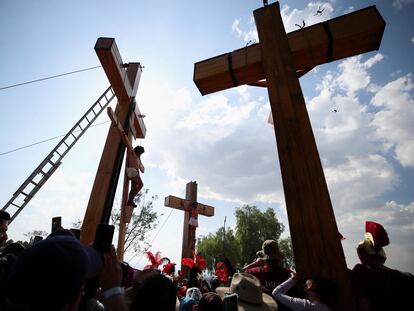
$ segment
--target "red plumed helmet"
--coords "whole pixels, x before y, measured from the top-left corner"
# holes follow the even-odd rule
[[[175,265],[177,264],[174,263],[169,263],[165,265],[164,264],[162,272],[165,274],[170,275],[174,274],[175,269]]]
[[[370,239],[375,247],[383,247],[389,244],[390,243],[388,235],[386,231],[382,225],[378,223],[370,221],[366,221],[365,225],[366,237]]]

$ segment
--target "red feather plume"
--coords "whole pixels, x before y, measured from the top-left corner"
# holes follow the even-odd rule
[[[170,275],[174,274],[175,270],[175,265],[177,264],[173,263],[167,263],[167,264],[163,266],[163,268],[162,272],[165,274]]]

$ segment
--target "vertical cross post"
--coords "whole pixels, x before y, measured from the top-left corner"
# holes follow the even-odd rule
[[[195,249],[196,231],[196,227],[192,226],[189,222],[191,215],[191,209],[195,208],[198,215],[201,215],[210,217],[214,215],[214,207],[202,204],[197,202],[197,181],[193,181],[186,184],[186,194],[185,199],[177,198],[179,197],[171,196],[165,197],[165,206],[177,209],[184,211],[183,237],[182,244],[182,254],[181,258],[192,258],[192,254]],[[188,275],[188,267],[182,266],[181,270],[184,276]]]
[[[120,171],[122,165],[125,149],[120,136],[114,125],[111,125],[107,137],[99,165],[83,222],[82,226],[81,239],[82,243],[89,245],[94,241],[96,227],[100,223],[108,223],[110,216]],[[102,64],[104,70],[118,99],[118,103],[115,110],[118,119],[127,132],[131,129],[136,138],[144,138],[146,130],[141,118],[137,117],[139,113],[138,108],[135,103],[135,97],[138,87],[142,70],[140,63],[128,63],[126,70],[123,63],[114,39],[112,38],[99,38],[95,46],[95,50]]]
[[[290,230],[297,271],[301,276],[308,277],[313,274],[333,280],[340,286],[336,303],[336,310],[353,310],[350,281],[347,273],[346,264],[332,207],[324,175],[302,92],[299,82],[288,41],[280,13],[279,5],[277,2],[253,12],[259,36],[263,67],[266,79],[278,149]]]

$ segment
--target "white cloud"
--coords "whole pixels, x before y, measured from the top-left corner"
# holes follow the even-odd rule
[[[370,77],[367,70],[380,61],[385,57],[381,54],[377,53],[376,55],[370,58],[366,62],[361,62],[362,57],[361,55],[354,57],[349,58],[345,60],[338,66],[341,72],[341,73],[337,79],[337,83],[339,84],[340,88],[347,92],[348,95],[351,96],[357,91],[365,88],[369,85],[370,81]]]
[[[392,189],[394,185],[398,180],[397,175],[385,158],[379,155],[370,155],[358,157],[348,156],[346,162],[336,166],[327,167],[325,171],[327,182],[331,191],[332,191],[335,210],[343,212],[347,210],[357,210],[359,206],[363,205],[367,202],[378,197],[386,191]]]
[[[385,145],[389,147],[390,145],[395,147],[395,158],[404,166],[414,167],[414,139],[413,135],[414,131],[414,100],[413,95],[414,85],[410,74],[388,83],[377,92],[371,101],[372,105],[381,109],[376,113],[372,123],[376,128],[376,132],[379,138],[384,140]]]
[[[240,28],[240,19],[235,19],[233,22],[232,27],[232,31],[236,33],[239,36],[237,37],[241,37],[243,33],[241,29]]]
[[[414,2],[414,0],[394,0],[392,4],[392,6],[398,9],[402,9],[405,6],[410,4]]]

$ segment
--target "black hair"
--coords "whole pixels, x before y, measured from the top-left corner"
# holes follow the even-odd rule
[[[130,311],[144,310],[161,311],[175,311],[177,290],[172,281],[165,276],[156,271],[144,271],[145,275],[141,281],[134,286],[134,296]]]
[[[11,219],[9,218],[11,218],[9,213],[5,211],[1,210],[0,213],[0,218],[1,220],[5,220],[7,221]]]
[[[217,294],[213,292],[208,292],[204,294],[203,295],[199,302],[197,310],[202,311],[219,311],[223,310],[223,302],[220,296]]]
[[[133,150],[134,150],[135,154],[139,155],[138,156],[142,155],[145,151],[144,147],[140,146],[136,146]]]

